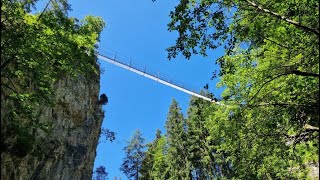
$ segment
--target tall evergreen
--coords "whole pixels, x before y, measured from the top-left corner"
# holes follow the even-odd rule
[[[192,175],[193,179],[211,179],[224,176],[228,176],[230,169],[227,162],[222,163],[222,162],[215,159],[216,156],[221,156],[221,152],[217,153],[214,147],[216,141],[210,137],[209,131],[206,125],[209,113],[208,112],[208,108],[210,107],[211,103],[200,98],[193,96],[190,101],[187,113],[188,115],[187,122],[188,130],[187,132],[189,159],[192,165]],[[200,94],[210,98],[214,98],[212,94],[206,91],[201,91]]]
[[[135,132],[128,144],[123,150],[125,151],[125,157],[121,166],[120,170],[130,179],[138,180],[140,175],[140,171],[142,163],[142,161],[145,155],[144,148],[145,147],[144,143],[145,139],[142,136],[142,134],[139,129],[135,131]]]
[[[166,157],[166,147],[165,136],[161,136],[161,131],[158,129],[156,133],[156,139],[152,142],[147,145],[148,147],[145,157],[142,163],[141,172],[140,170],[141,175],[141,179],[144,180],[154,179],[155,180],[168,179],[167,169],[167,165],[165,157]]]
[[[188,126],[187,137],[188,135],[188,141],[189,159],[192,165],[192,173],[193,179],[209,179],[213,177],[214,166],[213,161],[214,161],[213,157],[212,148],[209,146],[213,144],[206,138],[209,136],[208,131],[205,127],[205,120],[206,118],[204,109],[210,105],[210,102],[204,100],[193,96],[190,101],[189,107],[187,112],[188,114],[187,124]],[[209,93],[201,92],[202,95],[209,96]]]
[[[186,132],[186,127],[185,120],[176,100],[173,99],[172,103],[170,107],[166,123],[167,137],[168,150],[167,151],[168,169],[169,179],[190,179],[190,164],[187,159],[187,155]]]

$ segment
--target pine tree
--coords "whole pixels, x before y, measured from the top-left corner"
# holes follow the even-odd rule
[[[100,166],[98,167],[97,167],[94,173],[94,178],[92,179],[97,180],[104,180],[108,179],[108,171],[107,173],[104,166]]]
[[[140,130],[136,130],[133,136],[126,147],[125,146],[123,150],[124,150],[126,155],[121,166],[120,170],[130,179],[138,180],[140,175],[140,171],[142,163],[142,159],[143,160],[145,155],[144,148],[145,147],[144,143],[145,139],[142,136],[142,132],[141,134]]]
[[[169,176],[169,179],[189,179],[190,175],[190,164],[187,159],[186,133],[186,123],[180,108],[174,98],[170,107],[168,115],[166,124],[167,136],[168,149],[167,154],[167,158],[168,166],[167,168]]]
[[[156,133],[156,139],[152,142],[148,144],[148,149],[146,153],[145,157],[142,163],[141,174],[141,180],[146,180],[153,179],[155,180],[168,179],[168,175],[166,171],[166,169],[167,165],[165,160],[166,152],[166,146],[165,137],[161,135],[161,131],[158,129]]]
[[[189,151],[189,160],[192,165],[192,174],[195,179],[211,179],[216,178],[220,176],[225,176],[229,175],[230,168],[227,162],[217,162],[215,158],[217,154],[216,150],[213,148],[216,142],[210,136],[208,128],[206,127],[207,119],[209,114],[208,109],[211,103],[202,99],[193,96],[190,101],[187,113],[188,113],[187,124],[188,128],[187,135]],[[206,91],[201,91],[200,94],[213,99],[213,95]],[[221,156],[221,153],[218,155]]]
[[[210,102],[201,99],[193,96],[190,101],[189,107],[187,112],[188,116],[187,122],[188,128],[187,132],[188,140],[189,159],[192,165],[192,172],[193,178],[198,179],[209,179],[213,178],[213,172],[214,168],[213,163],[213,158],[210,146],[210,142],[206,139],[209,135],[207,130],[205,127],[205,118],[206,118],[204,109],[210,105]],[[210,94],[203,92],[200,93],[206,96]]]

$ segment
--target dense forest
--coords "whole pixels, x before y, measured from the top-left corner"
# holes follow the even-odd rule
[[[213,71],[213,78],[219,78],[218,88],[224,88],[221,98],[213,97],[207,88],[200,93],[210,98],[219,100],[219,105],[196,97],[191,97],[186,115],[182,112],[178,102],[173,99],[168,111],[165,127],[166,132],[157,131],[152,142],[146,143],[143,137],[143,130],[137,130],[124,149],[125,156],[120,170],[130,179],[151,179],[162,180],[193,179],[197,180],[218,179],[310,179],[315,178],[312,174],[314,168],[319,169],[319,0],[302,1],[290,0],[282,1],[270,0],[181,0],[169,15],[171,21],[168,25],[168,30],[178,34],[175,44],[167,49],[168,59],[172,59],[181,54],[187,59],[194,55],[199,54],[206,57],[209,52],[223,47],[225,54],[214,61],[220,68]],[[1,2],[1,153],[6,152],[21,158],[30,153],[40,156],[45,147],[40,146],[44,138],[38,134],[49,134],[53,124],[39,122],[41,112],[37,111],[45,104],[53,107],[54,94],[51,86],[64,76],[81,77],[89,81],[92,76],[100,74],[95,53],[100,34],[105,24],[101,18],[88,16],[81,20],[68,17],[69,4],[64,0],[49,0],[42,11],[34,13],[36,0],[13,0]],[[108,174],[104,166],[95,169],[94,175],[95,179],[106,179]],[[113,141],[114,136],[106,132]]]
[[[309,176],[313,166],[318,167],[318,141],[316,138],[312,139],[306,135],[298,139],[297,135],[286,135],[283,133],[280,135],[274,124],[270,122],[263,122],[263,127],[258,127],[258,122],[252,122],[251,119],[235,117],[229,113],[225,107],[218,107],[205,100],[192,96],[187,113],[187,117],[184,117],[177,102],[173,100],[169,110],[165,128],[167,132],[163,135],[159,129],[156,133],[155,138],[152,142],[146,143],[140,130],[137,130],[130,140],[128,144],[124,149],[126,154],[121,169],[129,179],[303,179],[316,179]],[[305,130],[305,132],[310,132],[310,130]],[[313,134],[317,135],[313,130]]]
[[[215,61],[221,68],[214,73],[213,78],[219,78],[218,87],[224,88],[220,106],[195,97],[191,98],[186,118],[182,113],[177,103],[174,99],[169,109],[165,128],[167,132],[163,135],[158,131],[154,140],[146,145],[147,150],[143,151],[143,143],[141,133],[137,132],[133,137],[125,150],[126,154],[121,170],[131,179],[304,179],[311,178],[309,174],[312,166],[319,167],[319,1],[282,1],[216,0],[210,1],[204,0],[194,1],[182,0],[170,14],[171,22],[167,25],[170,31],[177,31],[179,35],[174,46],[168,48],[168,59],[174,58],[181,53],[188,59],[195,54],[206,56],[207,52],[222,46],[225,50],[225,55]],[[204,96],[211,94],[203,91]]]

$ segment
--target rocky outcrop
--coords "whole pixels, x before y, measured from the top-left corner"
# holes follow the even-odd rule
[[[309,177],[313,180],[318,180],[319,178],[319,163],[311,163],[307,165],[310,171],[309,172]]]
[[[99,93],[99,75],[89,79],[80,77],[74,78],[65,78],[58,81],[54,86],[55,96],[53,106],[43,106],[38,110],[40,113],[39,123],[47,123],[51,124],[51,128],[46,132],[40,130],[35,133],[40,137],[42,142],[38,142],[39,150],[23,156],[23,157],[16,156],[7,151],[1,153],[1,180],[22,179],[39,179],[62,180],[87,180],[91,179],[93,166],[96,153],[96,149],[100,132],[103,117],[103,113],[101,107],[97,102]]]

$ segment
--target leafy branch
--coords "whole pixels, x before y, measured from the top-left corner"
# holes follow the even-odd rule
[[[284,21],[297,27],[305,30],[309,32],[311,32],[319,36],[319,31],[317,29],[303,25],[299,22],[297,22],[279,14],[263,7],[259,5],[252,1],[246,0],[245,0],[249,5],[250,6],[254,7],[254,8],[258,9],[258,10],[271,15],[279,19]]]

